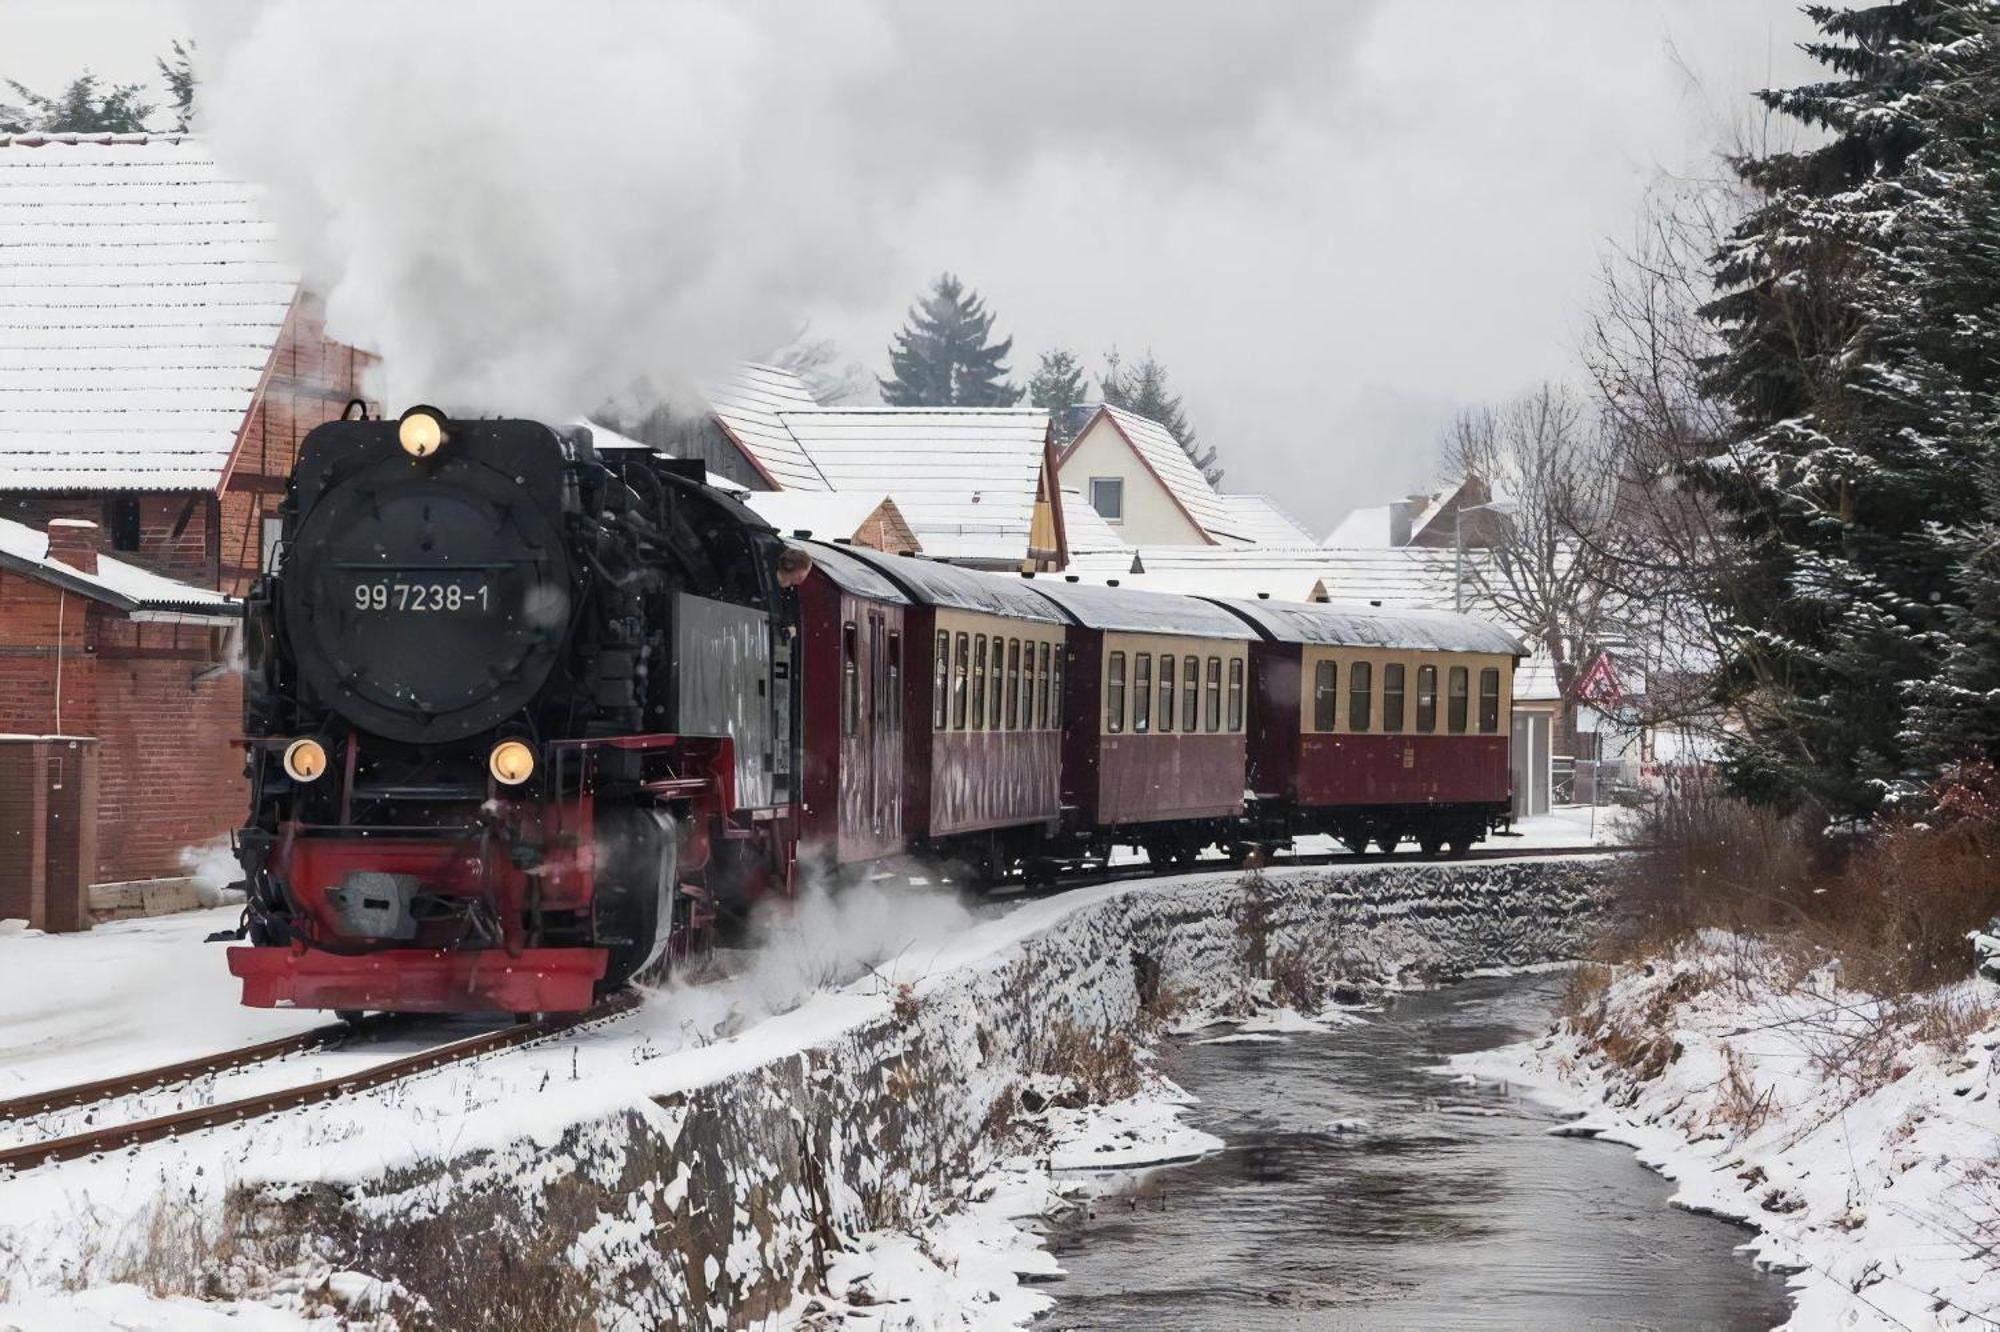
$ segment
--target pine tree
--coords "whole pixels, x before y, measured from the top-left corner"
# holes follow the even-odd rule
[[[161,58],[155,60],[170,95],[176,118],[175,130],[186,132],[190,127],[193,115],[196,78],[192,64],[193,40],[183,42],[177,39],[171,42],[173,61]]]
[[[1985,131],[1949,111],[1955,85],[1992,61],[1991,49],[1967,50],[1996,14],[1990,1],[1899,0],[1859,10],[1809,9],[1824,38],[1806,49],[1837,77],[1803,87],[1761,94],[1768,107],[1828,134],[1815,148],[1739,160],[1737,173],[1761,198],[1715,256],[1719,296],[1706,310],[1723,340],[1707,386],[1733,409],[1738,427],[1690,475],[1713,494],[1757,571],[1719,590],[1735,631],[1719,679],[1746,726],[1728,745],[1724,763],[1739,792],[1782,806],[1809,800],[1831,814],[1868,814],[1892,788],[1922,774],[1909,742],[1910,703],[1919,683],[1936,676],[1960,612],[1952,592],[1953,557],[1937,531],[1962,528],[1977,510],[1978,488],[1965,484],[1980,428],[1947,419],[1953,396],[1992,377],[1991,349],[1962,343],[1960,283],[1977,270],[1984,301],[1997,274],[1990,233],[1952,237],[1951,215],[1963,192],[1962,168],[1951,167]]]
[[[1074,407],[1084,402],[1088,387],[1088,379],[1079,358],[1067,349],[1057,348],[1042,353],[1028,387],[1030,404],[1050,411],[1057,443],[1064,444],[1071,438],[1078,423],[1072,420]]]
[[[7,83],[25,103],[23,107],[0,108],[0,133],[133,133],[145,130],[144,119],[152,113],[154,106],[139,99],[141,85],[114,85],[101,93],[99,78],[87,69],[54,98],[38,94],[12,79]]]
[[[1170,392],[1166,370],[1149,348],[1140,364],[1127,369],[1115,349],[1106,354],[1106,369],[1101,379],[1105,402],[1148,418],[1164,426],[1211,485],[1218,485],[1223,475],[1214,447],[1203,449],[1185,413],[1180,396]]]
[[[994,317],[976,294],[966,290],[959,279],[947,271],[935,281],[931,293],[910,310],[908,321],[889,350],[893,378],[878,379],[885,402],[895,406],[1011,406],[1019,401],[1023,392],[1005,379],[1012,338],[988,344]]]

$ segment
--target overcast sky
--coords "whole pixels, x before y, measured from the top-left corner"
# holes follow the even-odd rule
[[[1715,151],[1752,118],[1751,89],[1798,81],[1810,68],[1795,48],[1809,27],[1792,5],[1761,0],[1330,0],[957,6],[854,0],[855,11],[885,27],[844,53],[850,77],[791,107],[796,134],[774,133],[768,121],[717,119],[708,134],[743,133],[738,156],[800,183],[729,181],[714,210],[738,214],[707,243],[714,252],[782,200],[786,227],[867,230],[867,244],[811,250],[788,236],[781,273],[784,310],[874,369],[915,290],[947,266],[978,288],[1016,342],[1015,371],[1024,378],[1042,347],[1070,345],[1096,367],[1105,348],[1159,354],[1204,438],[1221,448],[1227,489],[1268,491],[1322,532],[1351,506],[1381,502],[1434,476],[1437,431],[1460,406],[1505,398],[1542,378],[1570,376],[1604,247],[1629,233],[1639,199],[1661,172],[1715,174]],[[110,80],[154,80],[152,57],[190,30],[226,49],[232,33],[211,34],[218,8],[157,0],[0,0],[0,75],[51,91],[86,62]],[[556,117],[620,115],[601,100],[564,108],[562,87],[590,73],[549,69]],[[721,342],[751,332],[680,292],[676,320],[714,323]],[[347,78],[356,50],[282,85],[307,100],[315,79]],[[771,57],[787,84],[833,40],[818,34],[809,49]],[[322,4],[307,12],[388,25],[389,8]],[[287,123],[248,91],[236,95],[237,118]],[[829,271],[823,283],[797,280],[802,254]],[[688,170],[684,194],[700,209],[704,174]],[[786,28],[750,25],[752,40],[786,41]],[[394,33],[374,32],[359,49],[395,50]],[[766,152],[780,137],[806,145],[782,159]],[[283,146],[304,161],[315,148],[295,137]],[[589,63],[589,50],[560,48],[555,58]],[[324,132],[302,108],[298,137]],[[312,225],[294,197],[288,227]],[[730,290],[709,278],[690,291]]]

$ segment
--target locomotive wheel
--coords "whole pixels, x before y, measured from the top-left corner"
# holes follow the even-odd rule
[[[677,874],[677,843],[670,818],[663,813],[637,808],[616,808],[602,812],[597,821],[596,871],[593,907],[593,931],[609,954],[606,971],[596,987],[602,995],[623,988],[635,974],[659,958],[665,949],[672,926],[672,903]]]

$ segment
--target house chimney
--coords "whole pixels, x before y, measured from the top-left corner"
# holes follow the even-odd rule
[[[98,572],[98,548],[99,530],[96,522],[80,519],[56,518],[47,523],[48,557],[83,573],[94,574]]]

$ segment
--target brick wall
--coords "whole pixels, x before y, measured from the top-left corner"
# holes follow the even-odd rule
[[[197,627],[134,623],[103,605],[16,574],[0,572],[0,732],[89,734],[100,738],[96,882],[106,882],[181,874],[180,851],[239,826],[247,807],[247,788],[242,778],[240,677],[226,666],[220,631]],[[57,617],[61,614],[61,713],[56,714]]]

